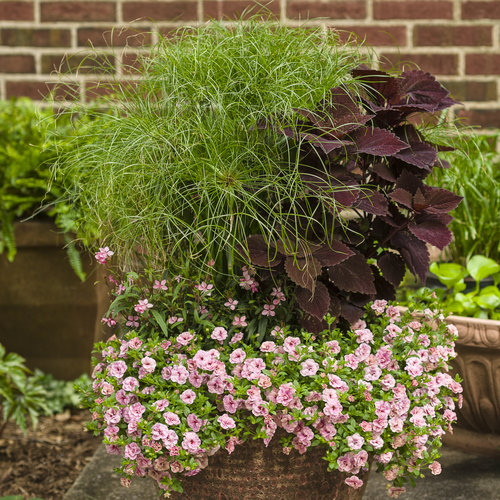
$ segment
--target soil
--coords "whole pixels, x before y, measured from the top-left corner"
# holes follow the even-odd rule
[[[49,417],[41,417],[35,432],[30,428],[26,436],[13,423],[8,423],[0,439],[0,496],[17,495],[25,500],[35,498],[46,500],[61,500],[78,476],[83,468],[90,460],[101,441],[85,429],[84,425],[90,416],[87,410],[76,410]]]

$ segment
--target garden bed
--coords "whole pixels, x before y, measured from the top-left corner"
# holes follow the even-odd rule
[[[38,497],[47,500],[59,500],[71,486],[83,468],[90,460],[101,440],[84,429],[84,424],[88,417],[88,411],[79,410],[48,417],[42,417],[36,430],[29,430],[26,436],[12,423],[8,424],[0,441],[0,495],[20,495],[24,498]]]

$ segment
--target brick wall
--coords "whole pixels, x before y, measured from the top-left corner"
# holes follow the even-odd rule
[[[58,90],[61,97],[89,100],[99,89],[94,86],[102,73],[109,69],[119,75],[127,73],[127,65],[133,63],[135,54],[157,39],[158,33],[164,34],[179,25],[199,23],[211,18],[234,17],[252,2],[245,0],[69,0],[0,0],[0,99],[23,95],[39,100],[59,79],[55,72],[59,67],[64,70],[80,68],[67,85]],[[455,111],[471,123],[487,127],[500,127],[500,0],[272,0],[267,6],[281,22],[296,26],[305,18],[322,18],[310,23],[353,32],[377,49],[382,67],[400,61],[413,62],[436,75],[451,91],[455,98],[464,102],[464,107]],[[84,58],[91,45],[102,54],[99,60],[90,62]]]

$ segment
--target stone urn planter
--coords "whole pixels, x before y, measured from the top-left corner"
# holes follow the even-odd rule
[[[459,335],[456,345],[457,356],[452,363],[454,371],[458,373],[462,379],[464,401],[462,409],[457,410],[458,420],[452,435],[448,434],[443,438],[443,443],[467,452],[500,457],[500,321],[487,320],[457,316],[451,316],[446,320],[457,327]]]
[[[327,464],[323,458],[323,450],[316,447],[301,455],[294,449],[287,455],[283,454],[279,438],[284,431],[280,429],[267,448],[263,445],[262,440],[249,440],[235,448],[234,452],[229,455],[225,451],[219,452],[210,458],[209,466],[197,475],[183,479],[184,494],[172,492],[170,498],[174,499],[209,500],[231,500],[235,499],[270,500],[300,500],[304,499],[327,500],[361,500],[367,485],[369,471],[359,473],[358,477],[364,481],[362,488],[354,489],[345,483],[346,474],[336,471],[328,471]]]
[[[100,319],[107,307],[107,300],[93,283],[102,280],[102,276],[98,276],[97,266],[93,266],[91,256],[82,255],[83,265],[88,277],[84,284],[80,281],[69,264],[64,248],[64,238],[50,222],[31,222],[17,223],[15,230],[17,254],[13,262],[8,262],[5,256],[0,256],[0,341],[8,351],[16,352],[25,357],[30,368],[38,368],[61,379],[73,379],[85,372],[89,372],[92,346],[95,339],[100,336]]]

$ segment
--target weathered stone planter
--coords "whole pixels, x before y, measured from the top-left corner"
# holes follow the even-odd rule
[[[84,266],[89,278],[83,284],[77,277],[69,264],[64,246],[64,240],[53,225],[47,222],[24,222],[16,225],[15,235],[18,252],[13,262],[9,263],[5,256],[0,256],[0,333],[0,341],[8,351],[17,352],[27,359],[28,367],[39,368],[59,378],[72,379],[90,370],[90,355],[100,320],[107,303],[99,297],[94,282],[99,279],[97,275],[97,266],[93,266],[90,256],[83,256]]]
[[[486,320],[456,316],[450,316],[447,321],[455,325],[459,333],[459,337],[456,343],[457,358],[451,363],[462,379],[464,401],[462,409],[457,411],[458,421],[453,435],[446,435],[443,440],[445,444],[473,453],[500,457],[500,321]]]
[[[266,448],[261,440],[250,440],[235,448],[234,452],[230,455],[224,450],[209,458],[209,466],[195,476],[187,477],[183,480],[184,494],[172,493],[171,499],[212,500],[232,500],[236,499],[269,500],[301,500],[305,499],[326,500],[359,500],[363,497],[369,472],[361,472],[357,475],[364,481],[364,485],[358,489],[351,488],[344,481],[347,475],[336,471],[329,473],[326,462],[322,458],[324,451],[316,447],[301,456],[295,449],[288,455],[283,454],[277,434]]]

